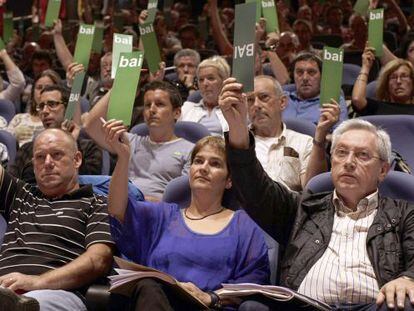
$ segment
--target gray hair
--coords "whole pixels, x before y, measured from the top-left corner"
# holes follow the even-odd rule
[[[387,132],[382,129],[377,127],[371,123],[365,120],[359,119],[351,119],[343,122],[335,129],[332,135],[332,139],[331,154],[335,148],[340,137],[346,132],[352,130],[365,130],[372,133],[376,135],[377,139],[377,143],[378,153],[381,160],[391,164],[391,143],[390,138]]]
[[[220,77],[224,80],[228,78],[230,75],[230,67],[226,60],[223,57],[219,56],[213,56],[209,58],[202,61],[197,68],[197,77],[199,74],[199,72],[201,68],[210,67],[216,68]]]
[[[283,89],[280,84],[274,77],[267,75],[259,75],[254,78],[255,82],[258,79],[266,79],[270,80],[273,84],[274,89],[275,93],[278,97],[284,96],[284,92]]]
[[[179,59],[183,57],[192,57],[195,59],[196,63],[195,65],[198,66],[200,62],[200,56],[198,52],[192,49],[187,48],[185,49],[180,50],[175,54],[174,59],[174,64],[177,68],[179,60]]]

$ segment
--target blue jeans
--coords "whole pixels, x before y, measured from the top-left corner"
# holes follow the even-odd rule
[[[34,298],[39,302],[40,307],[40,311],[75,311],[73,310],[82,311],[88,311],[82,299],[72,292],[63,290],[49,290],[36,290],[28,292],[23,295]]]

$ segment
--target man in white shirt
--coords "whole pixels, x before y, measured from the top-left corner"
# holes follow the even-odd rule
[[[318,158],[317,161],[310,161],[312,148],[312,137],[286,128],[286,126],[282,121],[282,112],[285,108],[287,104],[287,98],[278,82],[271,76],[262,75],[255,77],[254,83],[254,92],[247,94],[248,115],[251,122],[251,129],[255,138],[255,149],[257,157],[266,173],[274,180],[282,183],[291,190],[295,191],[299,191],[303,189],[309,179],[316,174],[324,170],[323,166],[316,168],[320,164]],[[317,135],[324,139],[333,122],[325,124],[322,119],[317,128]],[[339,116],[339,107],[331,104],[325,114],[329,114],[329,120],[336,121]],[[311,175],[307,173],[307,169],[310,165],[314,166],[308,170]]]

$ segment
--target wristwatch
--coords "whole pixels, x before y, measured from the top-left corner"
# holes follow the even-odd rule
[[[209,307],[214,310],[220,310],[222,309],[222,305],[220,297],[213,291],[208,291],[207,293],[209,294],[211,299],[211,303],[210,303]]]

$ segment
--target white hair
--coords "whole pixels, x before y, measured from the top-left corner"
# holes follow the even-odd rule
[[[365,120],[359,119],[351,119],[343,122],[335,129],[332,135],[332,139],[331,154],[335,148],[340,137],[346,132],[352,130],[365,130],[372,133],[376,135],[377,139],[377,149],[380,159],[387,162],[387,163],[391,163],[391,143],[390,138],[387,132],[382,129],[377,127],[371,123]]]

